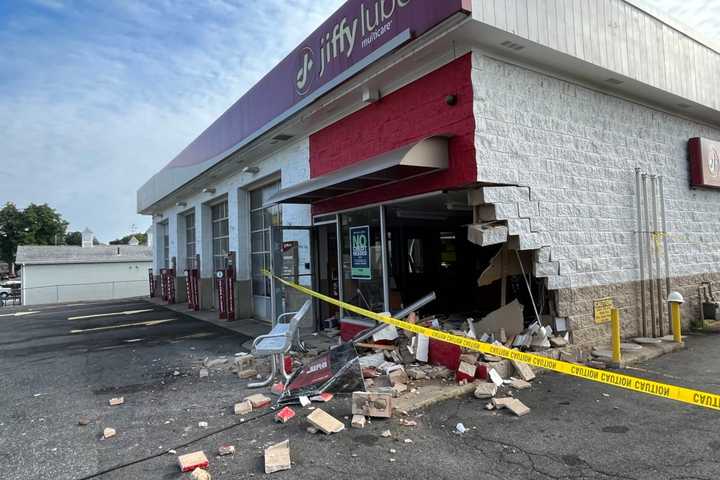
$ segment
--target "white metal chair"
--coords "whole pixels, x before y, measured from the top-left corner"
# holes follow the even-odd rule
[[[300,322],[310,309],[313,301],[307,300],[297,312],[289,312],[278,316],[276,324],[268,334],[261,335],[254,339],[252,349],[252,354],[256,357],[263,357],[270,356],[272,365],[269,377],[260,382],[248,384],[248,388],[257,388],[269,385],[273,380],[277,373],[279,361],[281,372],[286,384],[290,377],[290,373],[285,371],[285,366],[284,357],[291,349],[294,343],[300,351],[305,351],[305,348],[300,339],[299,330]],[[283,320],[288,317],[292,317],[287,323],[283,323]]]

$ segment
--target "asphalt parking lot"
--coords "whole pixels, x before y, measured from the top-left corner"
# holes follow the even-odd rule
[[[213,480],[263,477],[262,447],[290,438],[293,468],[270,477],[317,479],[339,478],[622,479],[720,479],[720,413],[553,374],[542,375],[531,388],[515,394],[533,410],[522,418],[483,409],[485,402],[469,398],[447,401],[412,416],[419,424],[415,427],[401,426],[397,418],[375,421],[363,430],[350,429],[332,436],[308,434],[304,411],[286,425],[274,424],[270,416],[249,415],[242,424],[232,413],[232,405],[246,395],[245,382],[228,372],[211,372],[210,379],[198,379],[196,363],[206,357],[232,356],[248,338],[218,327],[183,317],[140,300],[86,305],[57,306],[16,318],[12,313],[26,309],[2,309],[0,321],[0,459],[5,479],[181,479],[174,455],[166,453],[171,448],[183,453],[202,449],[209,455]],[[716,336],[690,336],[686,350],[648,362],[627,373],[720,393],[720,338]],[[340,397],[323,407],[341,419],[349,415],[349,400]],[[238,451],[231,457],[215,457],[218,446],[233,443]],[[100,439],[104,427],[116,428],[117,436],[107,440]],[[126,404],[110,408],[108,399],[124,395]],[[454,433],[459,421],[469,430],[463,434]],[[88,426],[77,425],[81,416],[91,420]],[[393,437],[384,439],[380,433],[389,428]],[[207,428],[198,427],[200,421],[209,423]]]

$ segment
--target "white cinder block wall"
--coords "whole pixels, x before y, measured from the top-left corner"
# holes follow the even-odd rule
[[[491,58],[479,51],[474,51],[472,77],[475,100],[478,182],[529,187],[531,205],[524,215],[530,219],[530,231],[521,233],[536,247],[541,247],[543,260],[553,262],[547,274],[549,288],[560,292],[559,313],[574,320],[580,342],[607,334],[606,327],[592,324],[592,297],[617,296],[616,302],[623,306],[624,327],[631,334],[639,311],[637,285],[630,283],[639,281],[634,168],[664,177],[672,277],[676,287],[692,297],[684,310],[686,318],[697,311],[697,288],[690,287],[706,278],[720,280],[720,191],[690,190],[687,140],[697,136],[720,140],[720,130]]]
[[[210,212],[208,205],[224,199],[228,199],[229,231],[230,250],[237,252],[237,282],[249,282],[251,275],[250,255],[249,192],[270,179],[281,178],[282,189],[309,179],[309,139],[306,137],[290,144],[271,155],[243,165],[260,167],[258,174],[240,173],[240,166],[237,173],[220,179],[209,187],[215,188],[214,194],[198,193],[182,199],[186,206],[177,206],[164,211],[160,221],[172,220],[170,231],[171,256],[177,256],[178,275],[182,275],[186,264],[184,238],[184,231],[180,234],[185,222],[178,216],[183,216],[190,212],[195,212],[196,240],[196,251],[201,257],[201,276],[206,279],[212,278],[212,250]],[[306,226],[311,224],[310,207],[305,205],[282,205],[283,225]],[[245,314],[252,309],[249,304],[251,300],[238,296],[238,312]],[[157,237],[156,259],[162,255],[161,239]],[[305,261],[301,258],[301,266]],[[160,230],[156,224],[156,231]]]

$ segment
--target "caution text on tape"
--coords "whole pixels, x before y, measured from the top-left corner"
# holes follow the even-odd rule
[[[273,275],[265,270],[264,274],[300,292],[370,319],[385,323],[414,333],[476,351],[575,377],[637,392],[716,410],[720,410],[720,395],[658,382],[609,371],[597,369],[586,366],[511,349],[503,346],[495,345],[437,330],[376,313],[333,298]]]

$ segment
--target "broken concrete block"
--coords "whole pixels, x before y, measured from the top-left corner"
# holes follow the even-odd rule
[[[110,438],[116,435],[116,430],[108,427],[109,428],[105,428],[103,432],[103,438],[106,439]]]
[[[564,339],[566,338],[558,336],[556,337],[551,337],[550,336],[549,341],[552,347],[558,348],[562,348],[568,345],[568,342]]]
[[[247,369],[238,371],[238,377],[241,379],[252,379],[257,377],[257,370],[253,368],[249,369]]]
[[[501,409],[505,408],[509,405],[508,404],[515,400],[517,400],[511,397],[505,397],[501,398],[493,398],[491,401],[494,408],[498,410]]]
[[[218,448],[218,455],[220,456],[224,456],[233,455],[235,452],[235,446],[233,445],[223,445]]]
[[[521,390],[531,388],[531,384],[525,380],[512,378],[511,381],[510,386],[516,389]]]
[[[465,353],[460,355],[460,360],[461,362],[465,362],[470,364],[474,364],[478,361],[480,354],[476,352],[472,352],[474,353]]]
[[[245,398],[244,401],[249,401],[252,405],[252,409],[257,409],[266,407],[270,405],[272,401],[270,398],[262,394],[255,394]]]
[[[302,407],[306,407],[310,406],[312,402],[311,401],[308,396],[306,396],[302,395],[304,396],[299,396],[298,399]]]
[[[307,420],[315,427],[327,434],[337,433],[345,429],[345,425],[341,422],[320,408],[316,408],[311,414],[307,416]]]
[[[243,355],[238,357],[234,359],[234,364],[238,369],[240,371],[250,369],[255,369],[256,363],[254,355]]]
[[[392,394],[386,393],[358,392],[354,392],[352,396],[352,414],[362,415],[379,418],[390,418],[392,415]]]
[[[384,438],[388,438],[392,437],[392,434],[390,430],[384,430],[381,434],[382,437]]]
[[[193,480],[211,480],[211,475],[205,470],[201,468],[197,468],[192,471],[190,478]]]
[[[463,380],[469,382],[474,380],[476,373],[476,367],[475,363],[470,363],[463,361],[461,361],[456,374],[456,380],[459,382]]]
[[[351,423],[351,427],[361,429],[365,428],[367,420],[365,416],[363,415],[353,415]]]
[[[522,380],[529,381],[533,380],[536,376],[531,367],[526,363],[512,360],[512,364],[515,370],[518,375]]]
[[[199,377],[201,378],[205,378],[209,377],[209,370],[206,368],[201,368],[199,371]]]
[[[399,369],[392,370],[388,375],[389,380],[391,385],[394,386],[397,384],[408,384],[409,380],[408,376],[404,369],[405,368],[400,367]]]
[[[492,333],[497,337],[500,333],[502,327],[505,331],[507,336],[512,336],[520,334],[524,328],[524,318],[523,314],[524,308],[522,304],[517,300],[514,301],[490,313],[475,324],[476,331]]]
[[[489,375],[490,379],[493,383],[494,384],[499,387],[503,385],[504,382],[502,377],[499,374],[493,367],[491,370],[490,368]]]
[[[197,468],[190,473],[190,478],[193,480],[212,480],[212,478],[209,473],[201,468]]]
[[[401,394],[407,391],[408,389],[407,385],[402,383],[397,383],[392,387],[391,391],[392,390],[393,397],[397,397]]]
[[[235,415],[245,415],[251,412],[253,408],[252,404],[249,400],[245,400],[245,401],[237,403],[234,406],[234,411]]]
[[[497,386],[493,383],[478,383],[474,393],[474,396],[479,399],[488,399],[492,398],[496,395],[497,391]]]
[[[420,362],[428,362],[429,356],[429,345],[430,341],[429,337],[422,335],[417,335],[413,340],[415,355],[416,360]]]
[[[113,398],[109,400],[109,405],[112,406],[116,406],[124,404],[124,397],[116,397],[118,398]]]
[[[407,369],[406,373],[410,379],[415,380],[428,379],[428,375],[421,369],[416,367],[415,368],[411,368]]]
[[[291,464],[289,446],[289,440],[285,441],[266,448],[264,452],[265,473],[268,474],[274,473],[279,471],[288,470],[291,468]]]
[[[214,368],[223,365],[227,363],[227,358],[221,357],[216,359],[210,360],[206,360],[204,363],[206,368]]]
[[[206,456],[202,450],[195,452],[179,456],[177,458],[179,466],[182,472],[189,472],[193,471],[197,468],[205,469],[209,466],[209,462]]]
[[[506,407],[517,416],[523,416],[529,413],[530,409],[519,400],[517,399],[512,399],[512,401],[507,403]]]
[[[296,415],[294,410],[291,408],[286,406],[275,414],[275,421],[281,423],[286,423]]]

